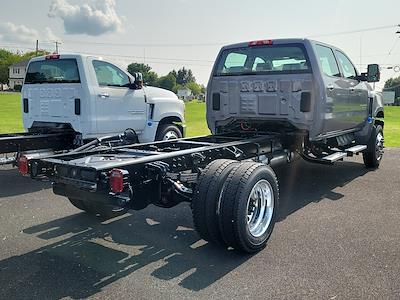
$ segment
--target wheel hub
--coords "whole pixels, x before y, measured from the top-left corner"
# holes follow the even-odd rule
[[[163,138],[164,141],[168,140],[177,139],[179,138],[176,132],[171,130],[171,131],[166,132]]]
[[[259,237],[263,235],[267,230],[272,219],[274,206],[274,199],[273,192],[272,188],[270,184],[267,180],[259,180],[254,186],[249,196],[247,206],[247,226],[250,233],[252,235],[255,237]]]
[[[384,138],[382,132],[378,132],[377,136],[376,137],[376,156],[377,160],[381,160],[382,156],[383,156],[384,148]]]

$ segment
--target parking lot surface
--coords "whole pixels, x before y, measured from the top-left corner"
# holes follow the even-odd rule
[[[315,165],[300,161],[277,169],[281,193],[279,220],[266,248],[255,256],[241,255],[234,251],[219,248],[200,240],[193,228],[189,204],[182,204],[172,209],[163,209],[152,206],[105,222],[81,212],[70,204],[67,199],[54,195],[49,182],[39,182],[20,176],[16,170],[8,167],[0,167],[0,299],[59,299],[63,298],[124,299],[175,299],[182,298],[223,299],[400,299],[400,149],[386,149],[381,168],[375,171],[366,170],[359,156],[332,166]]]

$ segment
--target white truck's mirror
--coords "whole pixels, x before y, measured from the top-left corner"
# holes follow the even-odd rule
[[[367,74],[367,81],[370,82],[379,82],[380,78],[380,72],[379,65],[377,64],[370,64],[368,65]]]
[[[135,89],[142,89],[143,85],[143,77],[142,73],[138,72],[133,74],[135,79],[134,83],[130,86],[130,88]]]

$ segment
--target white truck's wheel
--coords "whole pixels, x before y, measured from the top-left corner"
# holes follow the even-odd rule
[[[175,125],[171,124],[166,124],[164,125],[160,125],[160,126],[157,133],[156,140],[160,141],[164,140],[164,141],[182,138],[182,133],[179,128]]]
[[[232,170],[227,179],[225,191],[222,196],[219,221],[222,236],[226,244],[240,251],[251,253],[256,252],[264,248],[272,232],[277,216],[278,210],[279,192],[277,179],[275,173],[270,167],[263,164],[252,162],[246,162],[238,165]]]

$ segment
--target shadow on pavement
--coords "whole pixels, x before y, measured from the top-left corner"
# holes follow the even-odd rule
[[[287,165],[281,166],[274,171],[277,173],[279,183],[280,193],[279,222],[283,220],[288,216],[309,204],[318,202],[322,200],[329,200],[336,201],[341,199],[345,196],[332,190],[336,188],[344,186],[351,181],[358,177],[362,176],[368,172],[363,163],[353,162],[339,162],[334,165],[322,165],[309,163],[299,160]]]
[[[170,281],[192,291],[199,291],[214,283],[248,260],[251,256],[244,256],[232,251],[215,247],[201,240],[193,229],[188,204],[182,204],[169,210],[152,207],[101,223],[97,218],[81,213],[25,229],[24,233],[41,239],[50,244],[31,252],[0,261],[0,282],[4,299],[20,298],[57,299],[65,297],[82,298],[94,295],[107,285],[135,273],[137,278],[150,275],[157,279]],[[356,163],[342,163],[335,166],[312,165],[302,162],[296,162],[291,166],[284,166],[277,170],[281,192],[280,221],[310,203],[326,199],[335,201],[341,199],[343,195],[333,192],[334,189],[366,173],[363,165]]]
[[[0,167],[0,198],[4,197],[8,197],[20,195],[34,192],[39,191],[45,189],[51,188],[50,182],[46,182],[38,181],[32,179],[28,176],[23,176],[18,172],[17,168],[8,167],[2,166],[4,167]]]
[[[15,256],[0,262],[0,271],[7,276],[1,276],[0,285],[3,289],[2,294],[5,299],[23,298],[29,295],[39,299],[59,299],[65,297],[84,298],[99,292],[102,288],[115,281],[146,267],[152,269],[151,274],[156,278],[166,280],[177,279],[179,285],[190,290],[197,291],[205,288],[219,279],[247,260],[250,256],[243,256],[235,252],[215,247],[200,240],[191,227],[189,218],[168,218],[161,209],[150,208],[132,215],[128,214],[107,224],[101,223],[94,217],[81,213],[26,229],[24,233],[33,234],[44,240],[60,239],[59,241],[39,249],[20,256]],[[190,214],[187,205],[180,205],[178,209]]]

